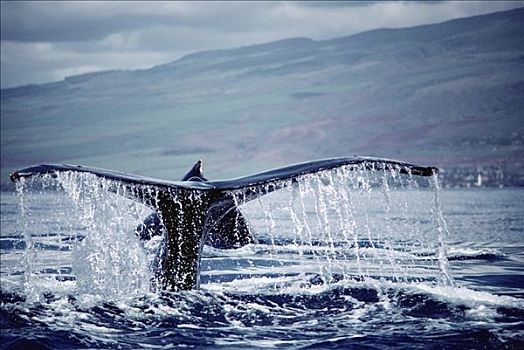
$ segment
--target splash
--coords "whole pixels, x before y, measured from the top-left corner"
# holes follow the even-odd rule
[[[30,230],[29,229],[29,225],[31,224],[30,215],[26,201],[27,196],[26,195],[27,191],[26,180],[22,179],[23,180],[16,184],[16,190],[19,200],[19,220],[18,224],[23,235],[23,238],[25,242],[25,253],[23,261],[24,265],[24,288],[28,297],[28,301],[38,301],[39,297],[39,293],[36,291],[35,278],[34,279],[36,261],[37,257],[34,247],[34,240]]]
[[[148,259],[146,255],[134,233],[136,227],[147,213],[146,208],[134,202],[127,200],[123,194],[124,188],[106,180],[100,180],[91,174],[66,172],[58,174],[58,181],[68,195],[74,202],[78,218],[85,229],[84,237],[74,247],[73,269],[77,279],[77,287],[81,292],[98,294],[106,296],[117,295],[142,294],[148,291],[149,281]],[[114,193],[108,192],[109,187]]]
[[[282,250],[289,250],[288,259],[280,272],[285,273],[288,263],[298,266],[301,275],[318,275],[324,283],[329,283],[335,275],[358,280],[370,278],[398,281],[437,281],[442,284],[452,284],[452,279],[448,270],[446,244],[447,230],[438,199],[439,186],[431,186],[438,180],[419,179],[409,175],[402,175],[395,171],[373,171],[343,168],[305,176],[277,193],[258,199],[258,203],[249,203],[243,207],[262,242],[269,243],[268,256],[282,256]],[[236,195],[242,197],[242,192]]]
[[[110,186],[118,191],[122,190],[107,181],[101,181],[87,174],[71,173],[59,173],[55,179],[47,175],[17,183],[17,192],[19,200],[19,229],[25,240],[25,250],[24,285],[27,295],[37,302],[53,281],[63,282],[64,287],[74,283],[74,289],[79,293],[87,293],[109,296],[147,293],[149,286],[149,267],[146,253],[134,234],[134,228],[147,213],[147,208],[106,190]],[[58,253],[50,256],[49,251]],[[69,287],[63,291],[70,291]]]
[[[446,240],[448,232],[440,207],[438,181],[436,177],[428,179],[400,173],[394,170],[370,170],[363,167],[346,166],[336,169],[302,176],[296,181],[286,183],[283,189],[244,204],[249,188],[233,192],[235,203],[239,204],[259,240],[258,244],[223,252],[206,247],[203,253],[204,257],[227,255],[227,260],[239,253],[251,266],[240,274],[235,270],[237,278],[248,279],[250,274],[273,277],[295,276],[302,281],[318,280],[325,285],[343,279],[362,280],[386,280],[397,282],[430,281],[442,285],[453,284],[448,268]],[[38,252],[43,240],[56,245],[57,250],[71,255],[70,264],[62,267],[53,277],[58,281],[72,283],[78,293],[106,296],[144,294],[150,290],[152,275],[151,266],[159,246],[158,241],[142,244],[135,235],[135,228],[151,211],[146,206],[127,199],[127,192],[140,190],[122,186],[110,180],[102,180],[88,173],[62,172],[55,178],[44,176],[17,183],[17,191],[20,205],[19,226],[26,243],[24,283],[27,294],[37,298],[44,290],[40,287],[44,278],[49,280],[50,274],[38,274],[43,262],[38,262]],[[55,232],[43,234],[35,232],[35,225],[40,218],[31,209],[38,197],[38,185],[40,193],[51,190],[56,194],[53,204],[52,217],[45,217],[46,223],[53,223]],[[202,275],[225,274],[232,271],[207,271]]]

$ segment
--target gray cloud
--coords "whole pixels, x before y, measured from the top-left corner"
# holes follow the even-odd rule
[[[203,2],[196,4],[177,2],[165,3],[143,2],[10,2],[1,2],[1,22],[2,40],[29,42],[70,42],[75,41],[98,40],[115,33],[154,27],[175,29],[180,27],[209,28],[218,28],[225,31],[240,30],[260,24],[257,18],[257,9],[266,10],[278,5],[257,3],[247,6],[243,3],[231,3]]]
[[[61,4],[42,2],[2,2],[1,21],[2,40],[26,42],[61,42],[94,40],[101,39],[113,33],[169,23],[174,19],[170,16],[165,14],[137,13],[130,12],[124,13],[104,13],[101,7],[102,14],[95,13],[96,6],[85,7],[91,3],[67,3]],[[75,11],[71,8],[73,4],[79,7]]]
[[[352,34],[381,27],[403,27],[436,22],[523,6],[523,2],[449,2],[443,1],[421,2],[376,2],[372,1],[360,2],[99,2],[11,2],[1,1],[1,33],[2,39],[1,66],[2,71],[1,80],[2,88],[31,83],[39,83],[62,79],[68,75],[108,69],[136,69],[169,62],[191,52],[214,49],[229,48],[266,42],[292,37],[308,37],[319,40]]]
[[[297,2],[297,6],[308,7],[333,7],[337,8],[348,7],[360,7],[374,5],[379,1],[304,1],[302,2]]]

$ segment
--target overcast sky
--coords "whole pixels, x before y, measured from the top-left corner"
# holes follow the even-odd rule
[[[493,12],[524,6],[524,2],[481,1],[449,2],[444,1],[416,2],[397,1],[393,2],[145,2],[104,2],[100,1],[60,2],[31,2],[27,1],[13,2],[1,1],[1,88],[61,80],[66,76],[102,70],[146,68],[175,60],[188,53],[213,49],[238,47],[293,37],[306,37],[318,40],[349,35],[359,32],[382,27],[406,27]]]

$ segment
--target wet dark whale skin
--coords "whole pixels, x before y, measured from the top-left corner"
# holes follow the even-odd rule
[[[238,210],[237,206],[271,192],[285,187],[305,175],[345,166],[347,170],[360,169],[379,171],[391,171],[418,176],[432,176],[439,171],[433,167],[425,167],[393,160],[356,156],[350,157],[325,159],[296,164],[236,179],[212,181],[206,180],[201,173],[201,162],[197,162],[182,181],[167,181],[107,170],[66,164],[45,164],[22,169],[11,174],[11,180],[16,181],[37,175],[48,174],[52,176],[59,172],[71,172],[88,173],[102,179],[111,180],[115,185],[107,185],[107,190],[124,195],[128,198],[142,202],[158,213],[166,232],[159,251],[155,273],[156,288],[175,291],[198,288],[199,284],[201,252],[205,241],[216,232],[221,241],[223,231],[215,229],[223,222],[227,228],[235,218],[233,213]],[[233,194],[234,190],[242,190],[243,194],[239,201]],[[124,187],[125,191],[118,191],[119,186]]]
[[[256,238],[249,227],[243,215],[237,206],[233,206],[209,231],[205,243],[206,244],[219,249],[227,249],[238,248],[248,244],[257,242]],[[162,235],[165,229],[165,227],[160,217],[160,213],[155,211],[146,218],[136,229],[136,234],[143,240],[148,240],[155,236]],[[200,159],[181,180],[184,181],[197,181],[201,182],[208,181],[204,176],[202,170],[202,162]]]

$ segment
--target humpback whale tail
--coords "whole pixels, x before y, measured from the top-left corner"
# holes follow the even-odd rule
[[[237,206],[233,206],[213,225],[209,229],[205,243],[214,247],[224,249],[238,248],[250,243],[256,243],[257,241],[254,235],[248,226],[247,222],[240,210]],[[137,227],[136,232],[140,239],[144,240],[148,240],[155,236],[163,234],[165,227],[162,222],[161,215],[158,211],[154,211]],[[203,174],[203,165],[200,159],[196,163],[182,179],[182,181],[196,181],[201,182],[208,181]]]
[[[22,169],[11,174],[11,181],[18,181],[23,178],[46,174],[53,176],[60,172],[90,173],[98,178],[106,180],[110,184],[105,187],[110,191],[140,202],[152,209],[154,213],[136,231],[142,239],[148,239],[153,233],[148,228],[160,224],[164,233],[155,269],[156,281],[160,288],[170,290],[185,290],[198,288],[201,251],[204,243],[221,248],[239,247],[256,241],[238,207],[242,204],[274,191],[288,186],[302,177],[317,172],[343,167],[349,171],[357,169],[393,171],[420,176],[430,176],[437,173],[438,169],[391,160],[357,156],[351,157],[325,159],[296,164],[243,177],[227,180],[209,181],[202,174],[202,160],[197,162],[181,181],[167,181],[107,170],[64,164],[45,164]],[[237,191],[242,191],[242,196],[234,196]],[[125,191],[117,191],[123,187]]]

